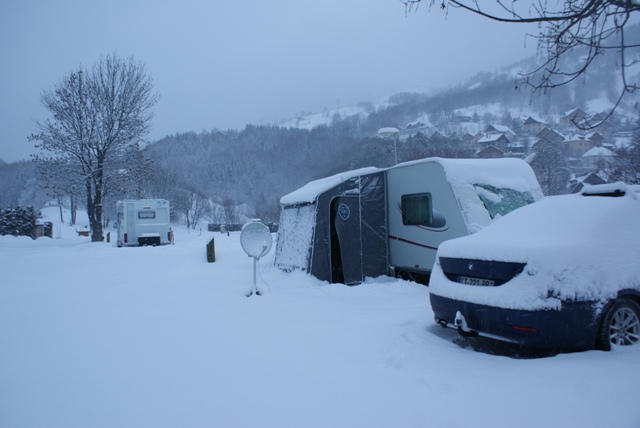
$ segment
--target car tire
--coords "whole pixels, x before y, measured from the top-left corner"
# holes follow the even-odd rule
[[[599,329],[596,344],[598,349],[609,351],[612,345],[625,346],[636,344],[640,341],[640,305],[634,301],[627,298],[619,298],[612,303],[605,312]]]

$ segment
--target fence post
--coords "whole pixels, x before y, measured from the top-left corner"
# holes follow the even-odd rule
[[[215,261],[215,249],[214,238],[212,237],[206,247],[207,255],[207,259],[208,263],[216,262]]]

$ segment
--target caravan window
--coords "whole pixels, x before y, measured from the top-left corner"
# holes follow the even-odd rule
[[[475,188],[480,198],[492,219],[498,217],[502,216],[516,209],[534,202],[535,201],[531,193],[527,192],[522,192],[507,188],[499,188],[484,184],[475,184]]]
[[[404,225],[428,226],[433,222],[432,199],[430,193],[421,193],[417,194],[402,195],[401,204],[402,220]]]
[[[155,219],[156,217],[156,212],[154,211],[138,211],[138,218],[141,219]]]

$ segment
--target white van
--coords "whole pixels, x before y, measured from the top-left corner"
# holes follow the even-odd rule
[[[117,247],[128,246],[160,245],[173,243],[173,233],[170,226],[170,210],[169,201],[162,199],[144,199],[142,200],[130,200],[118,201],[117,206],[117,228],[118,232],[117,243]]]

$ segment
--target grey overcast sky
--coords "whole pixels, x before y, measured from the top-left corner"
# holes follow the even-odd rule
[[[34,150],[26,137],[35,130],[34,121],[50,117],[40,103],[40,93],[58,83],[64,75],[82,65],[90,68],[101,56],[116,52],[121,57],[132,56],[145,65],[161,98],[156,107],[150,141],[178,132],[233,128],[241,129],[247,124],[268,124],[303,111],[317,111],[369,101],[377,102],[396,92],[409,91],[426,92],[453,84],[480,71],[489,71],[535,54],[535,43],[525,38],[527,27],[497,23],[454,9],[447,15],[439,9],[423,6],[416,12],[407,14],[400,0],[118,0],[102,1],[80,0],[0,0],[0,158],[8,162],[27,159]]]

